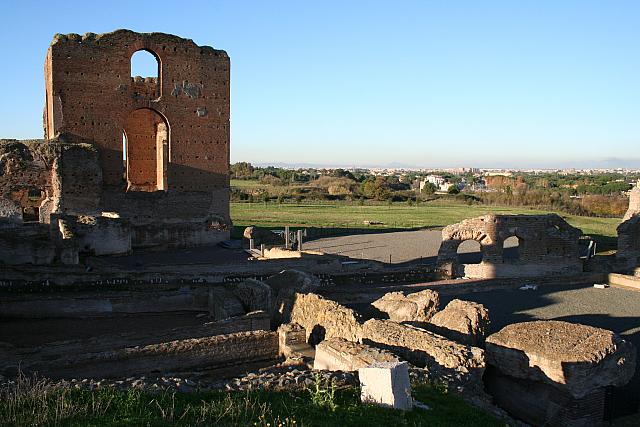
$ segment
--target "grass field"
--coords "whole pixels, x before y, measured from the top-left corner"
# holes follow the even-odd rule
[[[366,205],[360,206],[356,203],[334,202],[308,204],[248,203],[231,203],[231,214],[234,225],[243,227],[253,225],[276,228],[286,225],[297,227],[353,228],[369,228],[364,222],[369,221],[383,224],[369,227],[372,228],[435,228],[458,222],[464,219],[491,213],[510,214],[540,214],[549,212],[524,208],[477,205],[456,204],[450,201],[445,204],[441,203],[426,203],[410,206],[404,203],[398,203],[391,205]],[[616,236],[616,228],[621,219],[611,218],[582,217],[558,213],[572,225],[579,228],[586,234],[606,239]]]
[[[247,392],[208,392],[180,393],[169,391],[154,393],[131,389],[123,391],[108,388],[92,391],[69,388],[58,388],[38,383],[26,386],[6,386],[0,389],[0,426],[46,426],[51,425],[74,426],[194,426],[266,426],[273,427],[332,426],[494,426],[505,425],[484,412],[468,405],[460,398],[440,388],[422,384],[414,388],[412,393],[414,398],[430,406],[430,410],[415,409],[409,413],[361,403],[357,388],[288,391],[272,392],[257,391]]]

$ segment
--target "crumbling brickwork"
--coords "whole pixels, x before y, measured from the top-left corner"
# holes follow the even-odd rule
[[[627,268],[631,268],[636,267],[640,258],[640,216],[632,216],[623,222],[617,227],[618,239],[618,245],[616,257],[622,260]]]
[[[640,214],[640,180],[637,184],[629,193],[629,204],[628,209],[623,217],[623,221],[626,221]]]
[[[184,227],[174,233],[157,224],[196,223],[192,243],[187,240],[184,244],[206,242],[207,227],[215,231],[227,229],[230,221],[228,200],[229,136],[229,58],[226,52],[206,46],[198,46],[193,41],[162,33],[140,34],[125,29],[106,34],[56,35],[47,54],[45,69],[46,94],[45,127],[48,139],[60,134],[73,142],[89,142],[95,145],[99,153],[102,176],[102,192],[100,210],[118,213],[135,225],[151,226],[152,230],[134,230],[134,245],[149,246],[175,234],[184,235]],[[158,62],[158,78],[131,77],[131,56],[140,49],[152,53]]]
[[[137,138],[144,139],[152,126],[164,122],[168,129],[167,188],[183,191],[212,191],[226,188],[229,163],[229,59],[226,52],[209,47],[196,45],[193,41],[162,33],[141,34],[126,30],[99,35],[88,33],[82,36],[76,34],[56,35],[48,51],[45,65],[46,95],[45,128],[48,139],[60,134],[68,134],[94,142],[100,152],[105,185],[122,187],[124,170],[122,135],[126,132],[131,154],[145,149],[136,145]],[[142,81],[131,77],[131,56],[138,50],[148,50],[158,59],[160,73],[157,80]],[[155,159],[143,155],[135,173],[151,168],[156,171]]]
[[[5,225],[27,222],[53,223],[63,216],[84,216],[118,218],[132,226],[121,229],[132,236],[119,235],[120,243],[108,249],[133,247],[169,246],[187,246],[213,243],[228,238],[230,225],[229,206],[229,58],[225,52],[172,35],[157,33],[143,34],[125,30],[119,30],[108,34],[56,35],[48,51],[45,63],[45,100],[44,123],[46,140],[20,141],[0,141],[0,218]],[[149,51],[158,61],[158,74],[156,78],[131,77],[131,56],[139,50]],[[87,230],[83,244],[93,239],[91,231]]]
[[[488,278],[499,277],[531,277],[558,274],[576,273],[582,271],[582,265],[579,256],[579,239],[581,231],[571,226],[555,213],[544,215],[487,215],[462,221],[445,227],[442,232],[443,239],[438,256],[438,262],[442,265],[449,263],[453,265],[455,274],[463,276]],[[480,243],[482,258],[481,264],[460,264],[457,251],[460,244],[467,240],[474,240]],[[517,258],[508,259],[505,255],[504,241],[513,236],[517,237],[519,245]]]

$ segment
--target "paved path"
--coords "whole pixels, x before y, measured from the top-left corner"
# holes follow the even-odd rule
[[[442,232],[438,230],[419,230],[415,231],[389,232],[385,233],[352,235],[317,239],[304,244],[305,249],[319,250],[328,253],[348,256],[353,258],[374,260],[388,263],[391,255],[391,263],[401,263],[421,259],[435,262],[442,239]],[[459,248],[459,253],[466,254],[462,262],[480,262],[479,252],[480,246],[478,242],[472,241],[464,241]],[[512,247],[518,241],[506,241],[504,247]]]
[[[326,253],[344,255],[354,258],[375,260],[388,263],[391,255],[391,263],[401,263],[422,258],[436,258],[441,240],[441,230],[420,230],[418,231],[392,232],[385,233],[352,235],[317,239],[304,243],[304,249],[320,250]]]

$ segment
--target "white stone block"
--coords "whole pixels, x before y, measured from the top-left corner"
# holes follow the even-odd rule
[[[396,409],[405,410],[411,410],[413,406],[408,368],[407,362],[379,362],[358,370],[361,389],[361,401],[366,402],[375,403],[381,406]]]

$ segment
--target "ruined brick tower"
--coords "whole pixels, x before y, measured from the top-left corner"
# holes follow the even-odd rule
[[[143,34],[125,30],[119,30],[108,34],[56,35],[48,51],[45,64],[46,106],[44,115],[46,138],[60,137],[67,142],[88,142],[97,148],[102,177],[96,211],[116,212],[136,226],[149,226],[147,230],[137,227],[133,243],[142,246],[155,243],[158,233],[171,237],[166,231],[166,225],[182,224],[179,238],[188,240],[184,243],[199,243],[209,240],[197,225],[228,229],[229,221],[229,97],[230,63],[226,52],[206,46],[198,46],[192,41],[171,35],[158,33]],[[131,77],[131,56],[139,50],[149,51],[156,58],[158,65],[158,78]],[[65,205],[63,199],[62,208],[66,214],[73,208]],[[194,233],[188,233],[189,224],[195,226]]]
[[[158,33],[143,34],[125,30],[105,34],[55,35],[45,61],[46,97],[44,115],[45,140],[0,140],[0,261],[11,264],[77,263],[81,253],[98,255],[127,253],[136,247],[202,245],[228,239],[231,223],[229,213],[229,104],[230,63],[227,53],[176,36]],[[157,77],[131,77],[131,56],[141,50],[149,52],[157,61]]]

